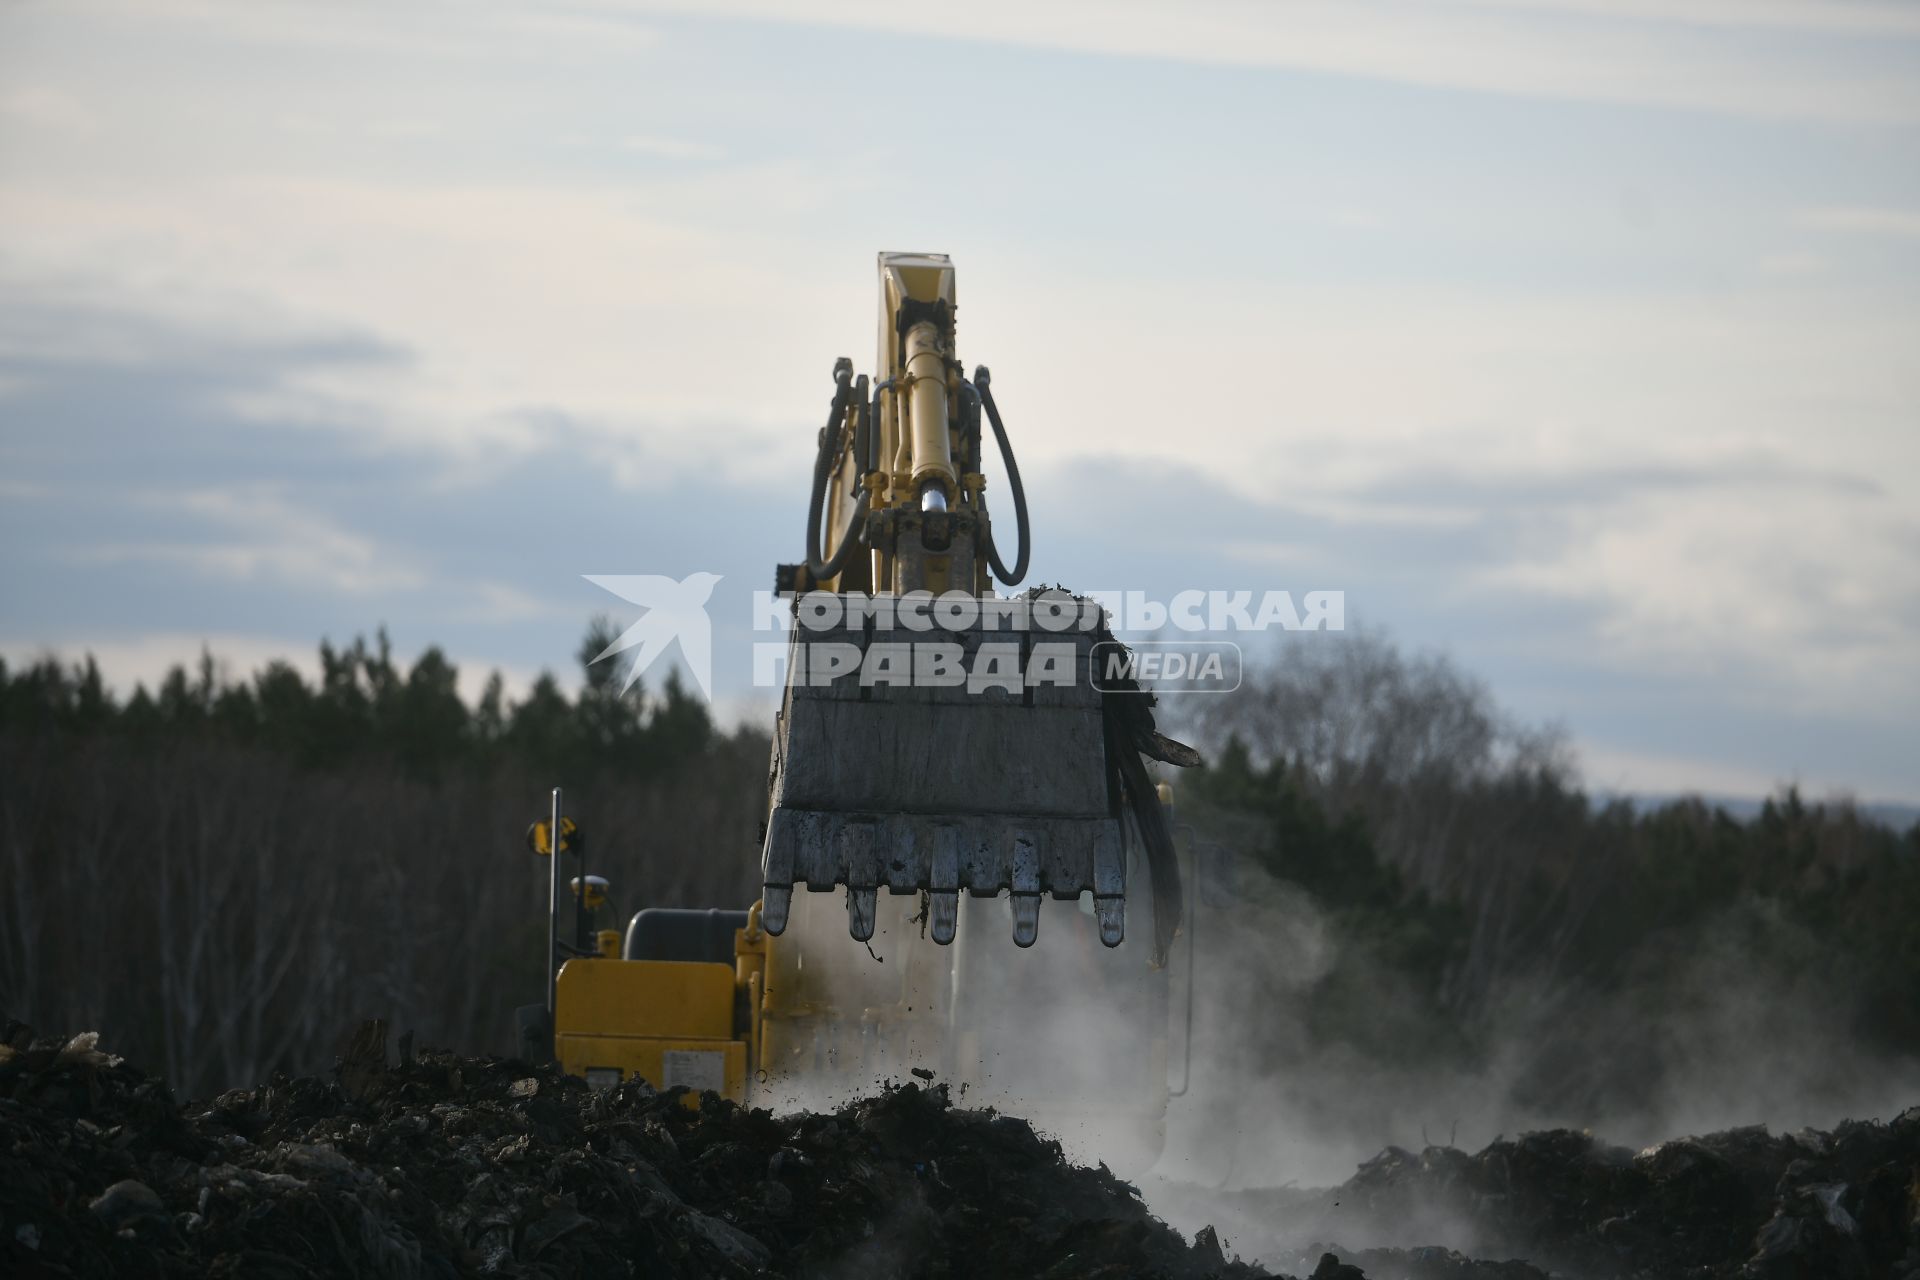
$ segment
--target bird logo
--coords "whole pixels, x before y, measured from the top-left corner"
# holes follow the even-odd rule
[[[644,609],[643,615],[592,660],[596,663],[615,654],[636,648],[622,691],[626,691],[677,640],[693,679],[711,702],[711,625],[705,607],[721,575],[698,571],[679,581],[663,575],[582,575],[587,580]]]

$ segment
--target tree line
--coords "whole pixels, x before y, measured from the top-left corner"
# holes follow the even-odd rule
[[[565,783],[568,808],[589,835],[584,869],[612,881],[612,905],[596,923],[615,928],[639,905],[745,905],[754,893],[769,741],[757,732],[721,733],[677,678],[624,690],[611,663],[591,664],[612,633],[597,623],[582,643],[583,685],[571,695],[549,674],[513,700],[496,673],[472,706],[458,696],[456,667],[436,648],[403,669],[384,637],[321,649],[317,681],[282,662],[237,680],[210,654],[121,700],[112,696],[94,660],[0,668],[0,863],[7,884],[0,935],[0,1009],[47,1027],[107,1029],[117,1050],[164,1071],[179,1090],[201,1093],[261,1081],[271,1070],[324,1068],[341,1030],[376,1012],[428,1042],[478,1051],[510,1048],[512,1008],[543,999],[547,864],[526,849],[526,826],[545,812],[551,786]]]
[[[555,782],[590,835],[587,868],[613,881],[612,927],[641,905],[744,906],[755,894],[769,742],[758,728],[723,733],[676,679],[624,689],[612,664],[591,662],[612,634],[599,622],[583,638],[578,692],[545,675],[517,699],[495,674],[471,704],[458,694],[456,666],[438,649],[397,664],[385,637],[320,648],[317,680],[282,662],[236,679],[210,654],[118,699],[91,658],[0,667],[1,1009],[51,1027],[107,1029],[116,1048],[164,1070],[180,1090],[203,1093],[329,1062],[339,1030],[374,1012],[432,1042],[476,1051],[507,1047],[513,1006],[541,999],[546,866],[522,842]],[[1504,718],[1487,689],[1444,660],[1408,656],[1379,638],[1358,634],[1253,666],[1240,692],[1187,706],[1183,726],[1210,760],[1177,778],[1182,829],[1204,846],[1196,957],[1209,972],[1262,974],[1261,1018],[1232,1014],[1234,1050],[1256,1069],[1308,1083],[1318,1054],[1379,1067],[1501,1068],[1517,1098],[1573,1115],[1641,1104],[1695,1063],[1764,1032],[1833,1038],[1832,1070],[1853,1069],[1860,1053],[1920,1057],[1920,827],[1897,833],[1840,802],[1811,804],[1789,788],[1744,822],[1695,798],[1647,809],[1587,795],[1563,740]]]

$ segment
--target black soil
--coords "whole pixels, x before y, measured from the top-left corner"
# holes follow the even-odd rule
[[[1020,1119],[952,1106],[944,1088],[908,1083],[825,1114],[774,1116],[707,1096],[695,1106],[634,1081],[600,1093],[546,1065],[428,1052],[389,1065],[382,1036],[361,1036],[329,1077],[286,1078],[182,1107],[163,1082],[98,1049],[92,1035],[52,1039],[10,1022],[0,1047],[0,1267],[15,1276],[410,1276],[1247,1277],[1269,1274],[1229,1258],[1210,1230],[1190,1241],[1152,1216],[1135,1188],[1103,1168],[1079,1168]],[[1325,1280],[1399,1277],[1527,1280],[1546,1272],[1601,1276],[1920,1277],[1920,1108],[1893,1120],[1783,1137],[1747,1130],[1672,1143],[1637,1156],[1567,1132],[1536,1134],[1471,1155],[1447,1149],[1383,1153],[1344,1187],[1292,1207],[1306,1225],[1358,1246],[1379,1214],[1445,1214],[1472,1226],[1478,1254],[1529,1262],[1476,1261],[1442,1249],[1347,1250],[1331,1246],[1303,1271]],[[1258,1193],[1238,1193],[1233,1209],[1244,1216]]]

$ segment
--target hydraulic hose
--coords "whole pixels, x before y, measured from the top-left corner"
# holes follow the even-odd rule
[[[840,449],[841,432],[849,403],[859,403],[864,412],[865,391],[862,386],[857,402],[852,384],[852,362],[843,357],[836,362],[833,375],[836,387],[827,422],[820,435],[809,505],[806,544],[809,574],[816,584],[839,575],[857,542],[866,517],[864,477],[856,483],[852,496],[852,509],[831,557],[825,556],[821,548],[820,535],[826,494]],[[862,432],[856,425],[856,445]]]
[[[1003,423],[990,389],[991,377],[989,368],[981,364],[975,368],[973,381],[997,441],[1015,507],[1018,553],[1011,571],[1005,565],[994,542],[990,521],[987,528],[986,549],[990,566],[1003,585],[1016,586],[1023,580],[1027,572],[1030,550],[1030,526],[1025,494],[1017,464]]]
[[[978,473],[980,468],[981,422],[982,413],[980,393],[974,385],[963,378],[958,381],[963,405],[961,414],[962,430],[962,458],[960,464],[963,473]]]

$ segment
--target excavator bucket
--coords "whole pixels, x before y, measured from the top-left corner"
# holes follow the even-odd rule
[[[863,942],[873,935],[877,894],[926,893],[929,932],[940,945],[954,939],[960,893],[1011,896],[1014,942],[1027,947],[1036,940],[1042,896],[1073,900],[1091,892],[1101,939],[1110,948],[1123,940],[1126,885],[1125,833],[1111,768],[1103,696],[1090,679],[1097,629],[1040,630],[1004,615],[918,632],[844,623],[828,631],[795,628],[771,766],[771,808],[763,851],[763,924],[773,935],[783,931],[796,884],[817,892],[846,886],[850,934]],[[1098,617],[1097,609],[1073,596],[1056,614]]]

